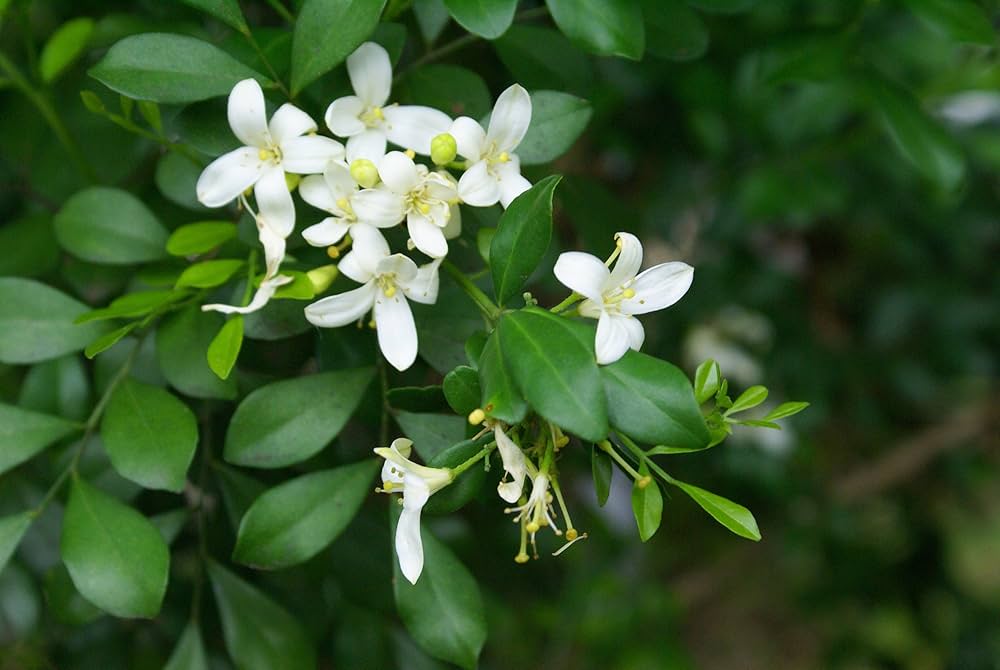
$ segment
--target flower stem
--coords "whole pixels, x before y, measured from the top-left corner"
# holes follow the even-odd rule
[[[558,314],[566,310],[571,306],[580,301],[584,296],[574,292],[557,305],[549,310],[550,312]]]
[[[621,468],[635,480],[637,481],[643,477],[640,473],[619,454],[613,447],[609,441],[605,440],[595,445],[610,455]]]
[[[661,477],[667,483],[675,484],[676,480],[668,474],[650,458],[644,452],[632,439],[618,432],[617,437],[634,453],[641,463],[644,462],[650,469]]]
[[[452,263],[447,260],[443,262],[442,267],[455,281],[474,302],[483,314],[491,324],[496,322],[499,317],[500,311],[499,307],[492,302],[487,295],[467,278],[464,273],[460,270]]]
[[[485,457],[497,447],[496,442],[492,440],[487,444],[476,454],[464,462],[451,469],[454,478],[456,478],[468,469]]]

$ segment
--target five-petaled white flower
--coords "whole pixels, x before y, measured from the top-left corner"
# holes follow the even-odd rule
[[[387,105],[392,81],[392,68],[388,54],[384,48],[373,42],[366,42],[357,48],[347,59],[347,70],[355,95],[339,98],[330,104],[325,115],[326,124],[334,135],[348,138],[348,148],[350,153],[376,161],[370,154],[382,155],[385,151],[386,141],[428,156],[432,137],[447,132],[452,120],[445,113],[430,107]]]
[[[694,269],[684,262],[668,262],[650,268],[637,275],[642,262],[642,246],[636,236],[620,231],[616,236],[619,247],[619,255],[613,269],[609,271],[605,263],[596,257],[582,252],[567,252],[560,255],[554,267],[554,274],[561,283],[586,298],[578,309],[582,316],[598,319],[595,346],[597,362],[601,364],[610,364],[621,358],[630,347],[639,351],[644,339],[644,331],[640,322],[633,316],[666,308],[677,302],[688,290],[692,282]]]
[[[373,311],[379,346],[387,361],[400,371],[407,369],[415,360],[418,348],[417,334],[411,310],[407,299],[426,304],[434,304],[437,299],[439,285],[438,268],[440,260],[419,267],[409,258],[401,254],[390,254],[389,246],[378,230],[368,224],[355,224],[352,229],[353,247],[339,264],[340,273],[364,285],[359,288],[324,298],[306,307],[305,312],[307,320],[320,327],[339,327],[362,319],[369,311]]]
[[[300,184],[299,193],[306,202],[333,215],[301,231],[302,235],[310,245],[321,247],[334,245],[341,241],[354,225],[360,223],[353,206],[353,202],[360,190],[347,165],[340,161],[331,161],[322,175],[313,175],[305,177]],[[396,224],[387,224],[377,221],[362,221],[381,227],[388,227]]]
[[[389,448],[376,448],[374,452],[386,460],[382,470],[383,491],[389,493],[401,490],[403,494],[403,508],[397,523],[395,545],[401,571],[407,580],[415,584],[422,571],[424,558],[420,529],[420,517],[422,509],[432,494],[451,483],[454,477],[450,469],[425,467],[409,460],[413,442],[404,438],[395,439]]]
[[[468,117],[460,117],[455,120],[449,132],[456,140],[458,153],[472,163],[459,180],[458,193],[463,202],[475,206],[491,206],[499,200],[505,209],[518,195],[530,188],[531,184],[521,175],[519,158],[513,153],[523,138],[530,124],[532,111],[530,96],[522,86],[515,84],[506,89],[497,99],[489,123],[489,129],[485,131],[478,122]]]

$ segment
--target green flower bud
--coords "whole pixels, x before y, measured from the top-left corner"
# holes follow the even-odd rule
[[[332,264],[316,268],[306,273],[314,289],[317,294],[321,293],[327,289],[338,276],[339,270],[337,266]]]
[[[379,181],[379,176],[378,171],[375,165],[371,160],[360,158],[353,161],[350,166],[350,173],[353,179],[363,188],[373,188]]]
[[[298,186],[301,181],[302,177],[300,175],[292,173],[285,173],[285,180],[287,188],[291,192],[295,190]]]
[[[454,137],[448,133],[442,133],[433,138],[431,144],[431,158],[436,165],[446,165],[454,160],[457,154],[457,143]]]

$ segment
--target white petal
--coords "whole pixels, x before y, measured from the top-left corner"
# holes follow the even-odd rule
[[[469,160],[474,162],[480,159],[485,148],[486,132],[478,122],[471,118],[463,116],[455,119],[449,131],[456,141],[458,154]]]
[[[342,239],[352,226],[340,218],[328,217],[320,222],[308,227],[302,231],[302,236],[310,245],[318,247],[324,247],[336,244]]]
[[[420,266],[416,275],[411,281],[399,283],[408,299],[423,304],[434,304],[437,300],[439,289],[439,267],[442,259],[436,259],[430,263]]]
[[[416,475],[408,475],[404,479],[403,509],[397,522],[395,541],[395,547],[402,574],[412,584],[416,583],[423,569],[424,557],[420,527],[421,512],[430,495],[427,485]]]
[[[471,166],[460,178],[458,186],[458,194],[462,201],[473,206],[491,206],[499,200],[500,194],[500,188],[495,176],[488,171],[486,161],[479,161]]]
[[[378,290],[374,282],[369,282],[358,288],[347,292],[327,297],[309,305],[305,309],[306,320],[319,327],[337,327],[353,323],[364,317],[373,305],[375,294]]]
[[[442,228],[436,225],[428,218],[418,212],[410,212],[407,217],[407,227],[410,237],[418,250],[432,258],[442,258],[448,254],[448,243],[444,235]]]
[[[233,88],[228,99],[228,118],[229,124],[235,135],[245,144],[252,147],[265,148],[272,144],[266,120],[266,109],[263,93],[259,84],[253,79],[246,79],[237,83]]]
[[[681,262],[668,262],[648,269],[640,274],[630,286],[635,292],[634,297],[621,301],[620,308],[622,312],[628,314],[642,314],[666,308],[675,303],[686,293],[692,284],[694,269],[688,264]]]
[[[375,297],[374,314],[379,346],[386,360],[399,371],[404,371],[412,365],[416,358],[418,346],[416,329],[409,304],[402,291],[398,291],[391,297],[387,297],[383,291],[377,290]]]
[[[273,141],[279,145],[288,140],[317,130],[316,124],[308,114],[290,103],[285,103],[273,114],[268,126]]]
[[[371,280],[374,276],[374,272],[370,269],[362,266],[363,260],[357,253],[352,251],[344,255],[338,264],[338,269],[341,274],[359,283],[365,283]]]
[[[501,498],[510,503],[516,502],[522,494],[524,481],[527,471],[523,452],[503,431],[500,427],[494,429],[494,434],[504,469],[510,477],[512,481],[498,483],[498,492]]]
[[[506,89],[498,98],[494,107],[487,132],[487,143],[495,142],[497,146],[497,151],[513,151],[518,145],[525,134],[530,124],[532,109],[530,97],[526,90],[518,84],[514,84]]]
[[[514,199],[522,193],[531,188],[531,183],[520,174],[520,167],[518,158],[512,155],[511,160],[506,163],[496,166],[495,171],[500,189],[500,201],[503,207],[507,208]]]
[[[243,307],[220,304],[208,304],[202,306],[202,311],[214,311],[226,314],[238,313],[239,314],[248,314],[257,311],[265,306],[273,296],[277,289],[281,286],[292,282],[294,278],[286,276],[277,276],[262,282],[255,293],[251,301],[248,305]]]
[[[372,128],[349,138],[346,144],[346,154],[347,162],[351,163],[355,160],[362,158],[370,160],[377,166],[380,160],[386,154],[386,138],[385,131],[380,128]]]
[[[621,315],[615,315],[604,311],[599,318],[596,334],[595,345],[596,359],[599,364],[606,365],[614,362],[621,358],[629,348],[630,343],[628,329],[622,322],[633,317]]]
[[[258,208],[258,225],[262,224],[270,228],[275,234],[285,238],[294,230],[295,215],[294,204],[285,179],[284,171],[280,167],[272,166],[267,169],[256,183],[254,192]]]
[[[386,188],[377,188],[375,189],[366,189],[359,192],[352,198],[351,203],[358,221],[382,228],[394,226],[404,219],[406,211],[406,204],[403,196]]]
[[[359,118],[365,108],[364,102],[358,96],[346,96],[333,101],[327,109],[324,118],[326,125],[333,134],[340,137],[349,137],[363,132],[366,128],[365,124]]]
[[[455,203],[450,206],[450,216],[446,225],[443,230],[445,238],[449,240],[454,239],[460,236],[462,231],[462,223],[460,207]]]
[[[393,275],[396,281],[402,284],[408,283],[412,281],[417,277],[418,269],[415,263],[409,258],[403,254],[398,253],[386,257],[380,260],[376,268],[376,275]]]
[[[316,135],[306,135],[284,141],[280,146],[282,153],[282,166],[285,171],[300,174],[307,174],[322,173],[331,161],[343,160],[344,156],[344,148],[342,144],[330,138]]]
[[[584,299],[578,306],[579,315],[587,318],[598,319],[604,311],[603,306],[603,300],[598,302],[588,299]]]
[[[629,339],[629,347],[636,351],[641,350],[645,335],[643,326],[637,318],[631,317],[626,318],[622,318],[621,323],[627,328]]]
[[[335,199],[345,198],[350,199],[358,192],[358,186],[351,175],[347,163],[339,161],[330,162],[322,175],[331,193]]]
[[[352,240],[352,250],[340,263],[341,272],[347,273],[342,265],[351,258],[350,264],[357,268],[357,272],[347,275],[357,281],[365,281],[375,274],[379,263],[385,258],[389,256],[389,246],[382,234],[375,227],[361,223],[352,226],[351,234]],[[365,276],[365,279],[357,279],[357,276]]]
[[[340,213],[339,209],[336,205],[336,198],[322,175],[311,175],[303,178],[299,185],[299,194],[305,202],[319,209],[332,213]]]
[[[281,263],[283,262],[286,248],[286,241],[285,237],[277,233],[267,226],[258,222],[258,238],[264,250],[264,254],[266,270],[265,278],[270,279],[276,275]]]
[[[365,42],[356,49],[347,59],[347,70],[353,88],[358,97],[368,106],[375,107],[382,107],[388,99],[390,91],[392,76],[392,69],[388,53],[381,45],[373,42]]]
[[[387,187],[398,194],[406,194],[413,190],[420,182],[420,175],[414,162],[404,153],[397,151],[393,151],[386,154],[380,162],[378,167],[380,177]]]
[[[621,251],[611,271],[607,289],[617,289],[633,279],[638,273],[641,266],[643,255],[642,245],[636,236],[626,232],[618,232],[615,238],[621,242]]]
[[[383,109],[386,132],[389,141],[401,147],[411,149],[420,154],[429,155],[431,140],[437,135],[448,132],[452,124],[451,118],[443,112],[429,107],[419,106],[397,106],[393,105]]]
[[[199,202],[208,207],[220,207],[232,201],[257,181],[264,169],[264,164],[259,157],[259,150],[252,147],[241,147],[218,158],[206,167],[199,177],[196,187],[196,191]]]
[[[557,279],[564,285],[579,294],[599,304],[603,302],[602,290],[607,282],[609,272],[604,263],[594,256],[583,252],[573,252],[561,253],[555,264],[553,271]]]

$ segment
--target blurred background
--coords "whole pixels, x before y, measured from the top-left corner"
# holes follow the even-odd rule
[[[539,3],[521,2],[528,16],[497,41],[472,40],[434,62],[458,64],[480,75],[494,96],[513,80],[529,88],[567,91],[592,101],[594,112],[584,136],[551,168],[526,170],[531,180],[553,171],[567,175],[557,192],[557,238],[550,253],[575,248],[606,257],[618,229],[636,232],[644,242],[647,264],[680,258],[696,266],[695,285],[677,306],[646,318],[647,349],[692,371],[704,358],[715,358],[735,389],[765,383],[774,403],[803,399],[813,404],[780,432],[746,428],[712,451],[659,458],[666,470],[753,509],[765,539],[755,545],[730,534],[684,497],[665,500],[664,525],[646,545],[637,539],[626,478],[615,482],[607,506],[596,506],[586,451],[565,458],[576,524],[591,537],[559,558],[515,565],[516,529],[499,520],[495,503],[475,502],[461,513],[428,520],[481,581],[491,628],[482,668],[825,668],[1000,669],[1000,390],[997,379],[1000,344],[1000,62],[995,31],[1000,2],[964,0],[647,0],[646,55],[641,62],[587,55],[556,33]],[[199,34],[251,63],[254,57],[229,31],[190,8],[169,1],[9,1],[3,19],[0,52],[25,72],[39,71],[30,55],[67,19],[90,15],[96,22],[86,53],[45,90],[85,154],[96,159],[99,180],[137,192],[171,226],[198,219],[191,181],[157,146],[85,109],[79,90],[108,91],[85,74],[111,44],[127,34],[151,30]],[[57,568],[58,518],[38,527],[0,577],[0,668],[158,667],[186,614],[182,593],[153,626],[90,616]],[[396,619],[387,579],[390,556],[383,500],[372,500],[348,534],[308,566],[260,581],[314,631],[327,668],[439,667],[413,647]],[[53,211],[85,182],[48,125],[8,73],[0,73],[0,275],[39,276],[98,306],[123,289],[129,272],[86,264],[60,252],[50,225]],[[92,363],[59,363],[29,379],[22,368],[0,366],[0,400],[36,407],[61,401],[37,390],[47,379],[90,374]],[[464,30],[448,22],[431,35],[404,2],[390,2],[394,21],[407,27],[403,64],[463,37]],[[281,18],[266,1],[240,2],[275,54],[287,52]],[[0,479],[0,502],[18,496],[29,476],[18,470]],[[178,110],[162,109],[168,134],[196,134]],[[558,285],[540,275],[535,295],[553,304],[563,297]],[[271,369],[280,369],[280,342],[260,345]],[[476,216],[468,216],[464,242],[474,260]],[[217,624],[207,623],[206,640],[214,654],[222,650]]]

